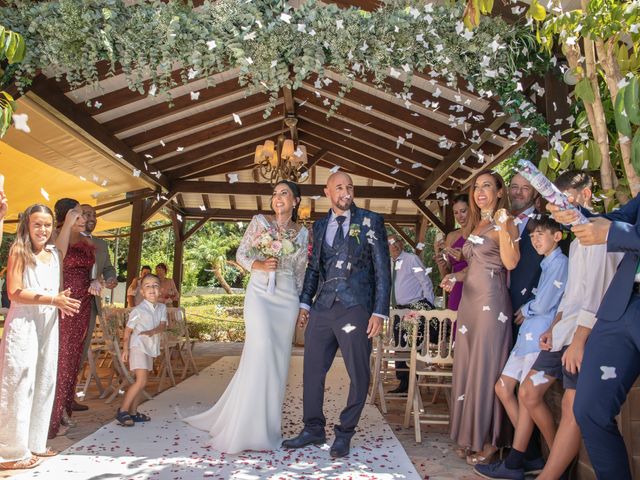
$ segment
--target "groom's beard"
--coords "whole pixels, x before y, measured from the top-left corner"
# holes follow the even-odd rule
[[[344,211],[349,210],[353,202],[353,198],[347,198],[345,199],[340,199],[336,202],[336,206],[341,210]]]

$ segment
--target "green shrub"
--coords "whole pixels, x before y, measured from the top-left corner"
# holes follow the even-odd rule
[[[233,307],[243,307],[245,294],[209,294],[205,295],[198,295],[181,298],[181,306],[186,308],[194,306],[210,306]]]

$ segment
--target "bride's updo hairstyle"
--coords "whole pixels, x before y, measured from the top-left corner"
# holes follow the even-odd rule
[[[295,183],[291,181],[287,180],[281,180],[274,186],[274,190],[279,185],[285,184],[291,191],[293,195],[296,200],[292,212],[292,221],[296,222],[298,218],[298,210],[300,205],[301,199],[301,194],[299,186]]]

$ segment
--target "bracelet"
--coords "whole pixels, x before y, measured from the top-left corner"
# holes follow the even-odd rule
[[[53,295],[51,295],[50,305],[53,305],[54,299],[55,301],[55,296]]]

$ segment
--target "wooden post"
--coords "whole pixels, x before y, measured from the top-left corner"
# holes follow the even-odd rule
[[[455,228],[455,218],[453,214],[453,207],[452,203],[453,199],[452,197],[449,202],[443,206],[443,216],[445,225],[447,229],[447,232],[452,232]]]
[[[171,217],[174,231],[174,248],[173,279],[179,294],[181,294],[181,288],[183,273],[183,259],[185,235],[185,227],[183,221],[179,221],[176,213],[172,211]]]
[[[138,276],[140,267],[142,243],[143,237],[143,219],[145,208],[145,199],[138,199],[133,202],[132,208],[131,227],[131,231],[129,243],[129,249],[127,259],[127,279],[126,284],[127,290],[134,278]]]

